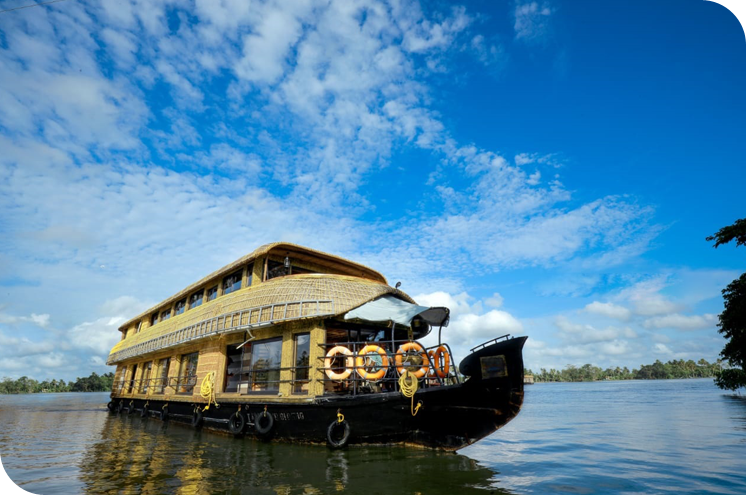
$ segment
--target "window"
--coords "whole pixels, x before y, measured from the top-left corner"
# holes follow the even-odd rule
[[[127,392],[130,393],[133,391],[135,380],[137,368],[137,364],[133,365],[131,370],[130,379]]]
[[[181,359],[177,389],[177,393],[182,394],[192,394],[196,381],[196,376],[199,352],[183,355]]]
[[[241,374],[243,367],[243,361],[244,357],[243,348],[237,349],[238,345],[228,345],[226,355],[226,381],[224,389],[226,393],[234,393],[239,391],[241,379]],[[245,392],[245,386],[240,390]],[[251,355],[247,354],[247,360]]]
[[[186,299],[183,299],[177,302],[176,301],[175,307],[174,316],[181,314],[185,311],[186,305]]]
[[[150,383],[149,382],[153,363],[151,361],[144,364],[143,369],[142,375],[140,383],[140,387],[139,389],[140,393],[147,393],[148,389]]]
[[[223,295],[228,294],[237,290],[241,288],[241,283],[242,273],[243,272],[239,271],[228,276],[223,279]]]
[[[171,358],[170,357],[159,360],[159,376],[156,382],[155,393],[163,393],[168,385],[168,375],[170,366]]]
[[[214,300],[217,296],[217,290],[218,290],[217,286],[211,287],[213,288],[208,289],[207,296],[207,300],[208,302]]]
[[[203,297],[204,291],[199,291],[199,292],[192,294],[189,299],[189,308],[192,309],[201,305],[203,301]]]
[[[288,275],[288,269],[285,267],[283,262],[275,261],[271,259],[267,261],[267,266],[266,281],[274,278]]]
[[[309,382],[308,378],[309,374],[310,336],[309,332],[294,335],[294,375],[292,391],[295,394],[308,393]]]
[[[272,339],[252,342],[249,379],[249,391],[266,393],[279,392],[279,387],[281,358],[282,342],[282,338],[274,338]]]
[[[171,311],[170,309],[162,312],[161,311],[160,320],[160,321],[164,321],[170,318],[171,316]]]
[[[158,321],[158,314],[156,311],[151,317],[151,326],[155,325]]]

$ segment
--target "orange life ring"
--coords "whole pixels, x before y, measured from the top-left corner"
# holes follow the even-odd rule
[[[434,354],[434,363],[435,371],[438,377],[442,378],[446,378],[448,376],[450,369],[450,357],[448,352],[445,346],[439,346]],[[442,367],[440,364],[440,359],[441,355],[444,359]]]
[[[419,379],[423,378],[427,373],[429,369],[429,362],[428,357],[423,348],[418,342],[408,342],[400,346],[395,356],[395,362],[397,369],[400,374],[403,374],[406,368],[403,363],[403,359],[404,355],[407,351],[414,350],[420,354],[422,358],[422,366],[415,372],[412,373]]]
[[[352,358],[353,353],[347,348],[343,346],[336,346],[327,353],[324,363],[326,374],[332,380],[346,380],[350,375],[354,366],[353,357]],[[338,355],[344,355],[348,356],[345,360],[345,370],[340,373],[334,372],[332,368],[332,359]]]
[[[358,374],[364,379],[370,381],[377,381],[381,379],[385,376],[389,364],[389,360],[384,349],[377,345],[366,345],[362,350],[358,352],[358,356],[356,359],[356,366]],[[367,371],[364,365],[365,355],[374,352],[381,356],[382,362],[381,366],[377,372],[373,373]]]

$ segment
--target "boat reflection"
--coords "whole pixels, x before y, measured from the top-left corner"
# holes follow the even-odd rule
[[[88,493],[198,494],[213,493],[290,494],[353,493],[408,493],[425,495],[439,493],[508,493],[495,487],[498,473],[463,455],[399,447],[360,447],[337,451],[321,447],[258,442],[250,439],[240,439],[192,429],[181,425],[142,419],[134,415],[127,417],[109,417],[97,442],[89,448],[81,463],[81,477]]]

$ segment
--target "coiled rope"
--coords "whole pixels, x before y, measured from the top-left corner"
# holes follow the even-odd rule
[[[205,377],[202,382],[200,390],[201,397],[204,399],[207,399],[208,403],[206,407],[202,410],[205,411],[209,409],[211,404],[215,404],[216,408],[220,407],[219,406],[216,401],[214,384],[215,378],[215,372],[209,372]]]
[[[414,417],[418,412],[422,405],[422,401],[418,401],[417,407],[414,407],[414,396],[418,389],[419,383],[416,375],[408,370],[405,370],[401,375],[398,381],[401,393],[407,398],[411,398],[411,413]]]

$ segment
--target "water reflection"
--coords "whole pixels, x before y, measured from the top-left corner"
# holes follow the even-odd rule
[[[89,449],[80,465],[81,478],[88,493],[194,494],[199,493],[304,494],[327,493],[406,493],[426,495],[436,493],[508,493],[495,488],[497,472],[463,455],[397,447],[365,447],[333,452],[324,447],[261,443],[248,439],[236,439],[179,425],[141,419],[134,416],[110,416],[107,420],[100,437]]]
[[[723,397],[728,409],[729,413],[733,415],[731,417],[737,429],[742,430],[746,430],[746,396],[738,395],[726,395]],[[746,438],[742,438],[741,442],[746,444]]]

